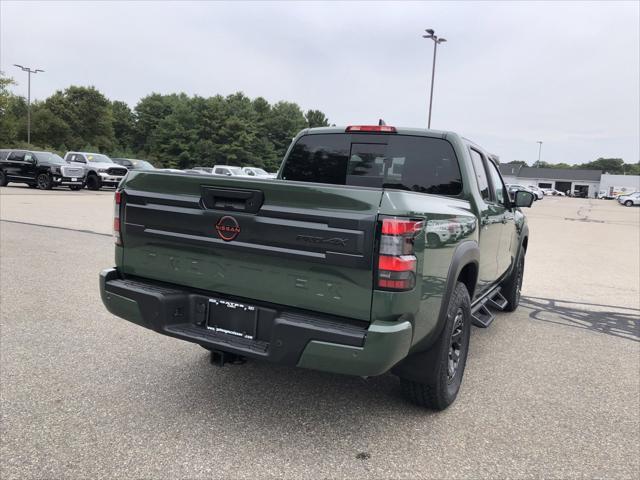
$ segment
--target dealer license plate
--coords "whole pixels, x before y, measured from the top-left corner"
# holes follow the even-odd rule
[[[257,307],[236,302],[211,298],[209,301],[209,308],[207,324],[207,329],[223,334],[251,340],[255,339],[257,324],[257,317],[258,311]]]
[[[72,176],[71,181],[76,182],[77,181],[77,177],[73,177]]]

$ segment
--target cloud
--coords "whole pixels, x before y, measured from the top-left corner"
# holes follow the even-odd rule
[[[0,68],[21,82],[14,90],[24,95],[25,81],[12,63],[28,64],[47,70],[33,80],[33,96],[40,99],[71,84],[94,85],[111,98],[124,100],[132,105],[150,92],[183,92],[205,96],[243,91],[251,97],[262,96],[271,101],[293,100],[305,108],[320,108],[336,124],[371,123],[382,117],[391,125],[426,126],[433,43],[420,37],[424,29],[431,27],[449,40],[438,49],[432,127],[458,131],[499,155],[503,161],[519,159],[531,162],[537,158],[537,140],[544,141],[543,160],[581,163],[603,156],[621,156],[628,162],[639,161],[640,76],[639,6],[636,2],[504,3],[419,3],[343,2],[315,3],[129,2],[79,3],[3,1],[0,7]]]

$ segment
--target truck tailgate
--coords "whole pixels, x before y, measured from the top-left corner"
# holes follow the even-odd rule
[[[187,286],[212,292],[369,321],[372,296],[374,239],[382,190],[285,181],[137,172],[131,172],[124,184],[124,209],[121,220],[124,249],[122,273]]]

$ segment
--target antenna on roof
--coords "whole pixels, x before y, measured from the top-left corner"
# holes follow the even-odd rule
[[[379,119],[378,126],[386,126],[386,124],[384,120],[383,119]]]

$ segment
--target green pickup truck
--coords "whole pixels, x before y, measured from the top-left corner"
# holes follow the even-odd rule
[[[149,171],[130,171],[116,192],[114,217],[115,267],[100,272],[101,301],[111,313],[159,333],[201,345],[211,351],[212,363],[240,363],[248,358],[325,371],[365,377],[391,372],[398,376],[409,401],[440,411],[455,401],[463,377],[472,324],[486,328],[494,318],[492,310],[513,310],[518,306],[528,239],[527,223],[519,207],[532,206],[532,192],[518,191],[510,196],[492,159],[483,149],[453,132],[362,125],[302,130],[293,140],[276,179],[179,174]]]

